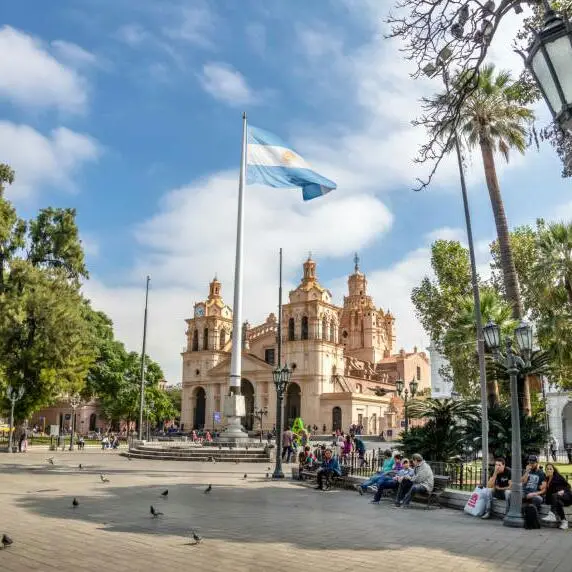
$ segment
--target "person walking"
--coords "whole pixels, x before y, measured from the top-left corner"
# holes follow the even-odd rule
[[[289,428],[283,433],[282,442],[282,448],[283,446],[282,455],[282,460],[286,459],[286,463],[290,463],[291,457],[294,451],[293,448],[293,433]]]

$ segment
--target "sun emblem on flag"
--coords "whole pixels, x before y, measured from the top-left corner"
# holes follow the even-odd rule
[[[296,154],[289,150],[286,150],[282,155],[282,161],[287,164],[291,164],[296,158]]]

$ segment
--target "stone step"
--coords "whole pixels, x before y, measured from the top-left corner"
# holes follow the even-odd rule
[[[158,460],[171,461],[205,462],[209,462],[212,461],[212,456],[196,456],[192,457],[179,455],[174,455],[161,452],[149,453],[134,451],[133,452],[121,453],[122,456],[130,457],[136,459]],[[227,463],[270,463],[270,457],[248,456],[242,456],[240,457],[226,457],[223,459],[216,460],[216,462]]]

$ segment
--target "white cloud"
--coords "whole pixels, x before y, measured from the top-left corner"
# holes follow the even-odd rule
[[[60,40],[56,40],[50,43],[52,47],[62,61],[70,65],[70,66],[79,68],[82,67],[97,65],[98,61],[95,55],[76,44]]]
[[[202,47],[212,47],[212,37],[217,23],[217,19],[214,12],[207,2],[195,0],[192,6],[186,5],[176,9],[173,18],[173,24],[163,28],[163,32],[167,37]]]
[[[118,327],[118,333],[133,349],[138,349],[140,342],[142,307],[140,287],[134,288],[132,283],[143,284],[145,275],[150,273],[152,280],[150,322],[149,353],[163,365],[170,381],[178,381],[180,377],[180,350],[184,344],[184,319],[190,315],[194,302],[207,296],[209,282],[216,272],[223,285],[223,296],[232,306],[236,221],[237,173],[224,172],[167,194],[163,199],[158,213],[137,227],[136,238],[141,248],[141,256],[127,274],[116,278],[129,286],[109,287],[94,280],[85,285],[96,306],[108,311]],[[373,196],[358,192],[348,196],[334,192],[323,198],[303,204],[300,190],[282,190],[250,186],[246,188],[245,207],[244,282],[244,316],[254,324],[276,310],[278,249],[284,247],[285,280],[297,285],[301,274],[301,264],[311,249],[318,265],[328,259],[347,256],[371,243],[391,227],[392,216],[383,204]]]
[[[458,228],[446,227],[441,227],[443,228],[436,229],[426,234],[426,240],[430,243],[439,240],[444,240],[457,241],[464,242],[466,238],[466,232],[462,229]]]
[[[140,25],[135,23],[129,23],[131,24],[126,24],[120,27],[116,33],[118,39],[131,47],[137,47],[150,38],[150,34]]]
[[[232,106],[237,106],[256,103],[258,97],[250,87],[242,74],[231,66],[225,63],[217,62],[213,62],[204,65],[202,74],[200,77],[200,82],[204,90],[215,98]]]
[[[8,189],[14,200],[25,199],[44,186],[55,186],[68,190],[74,190],[73,178],[79,168],[87,162],[96,161],[101,151],[96,141],[86,135],[75,132],[63,127],[56,128],[47,136],[26,125],[20,125],[5,121],[0,121],[0,157],[16,170],[16,183]]]
[[[87,92],[85,80],[71,67],[65,65],[49,53],[41,41],[9,26],[4,26],[0,31],[0,97],[26,107],[55,107],[67,112],[80,112],[85,109],[87,101]]]

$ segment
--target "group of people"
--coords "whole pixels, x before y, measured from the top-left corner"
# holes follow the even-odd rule
[[[550,511],[543,521],[548,522],[557,522],[562,530],[568,529],[568,523],[564,511],[564,507],[572,506],[572,492],[570,484],[559,472],[556,466],[552,463],[547,463],[544,471],[540,468],[537,455],[529,455],[528,463],[521,479],[522,487],[522,501],[526,504],[531,504],[539,508],[544,503],[551,507]],[[499,457],[495,459],[495,469],[487,484],[486,494],[486,507],[482,519],[490,518],[493,498],[507,501],[507,512],[510,508],[512,479],[511,471],[504,458]]]
[[[395,507],[408,507],[415,493],[432,493],[434,485],[434,476],[431,468],[419,453],[411,456],[411,461],[398,453],[393,454],[388,448],[384,452],[380,470],[367,480],[355,486],[361,496],[370,487],[375,488],[375,494],[371,504],[379,504],[385,490],[397,490],[395,502]]]

